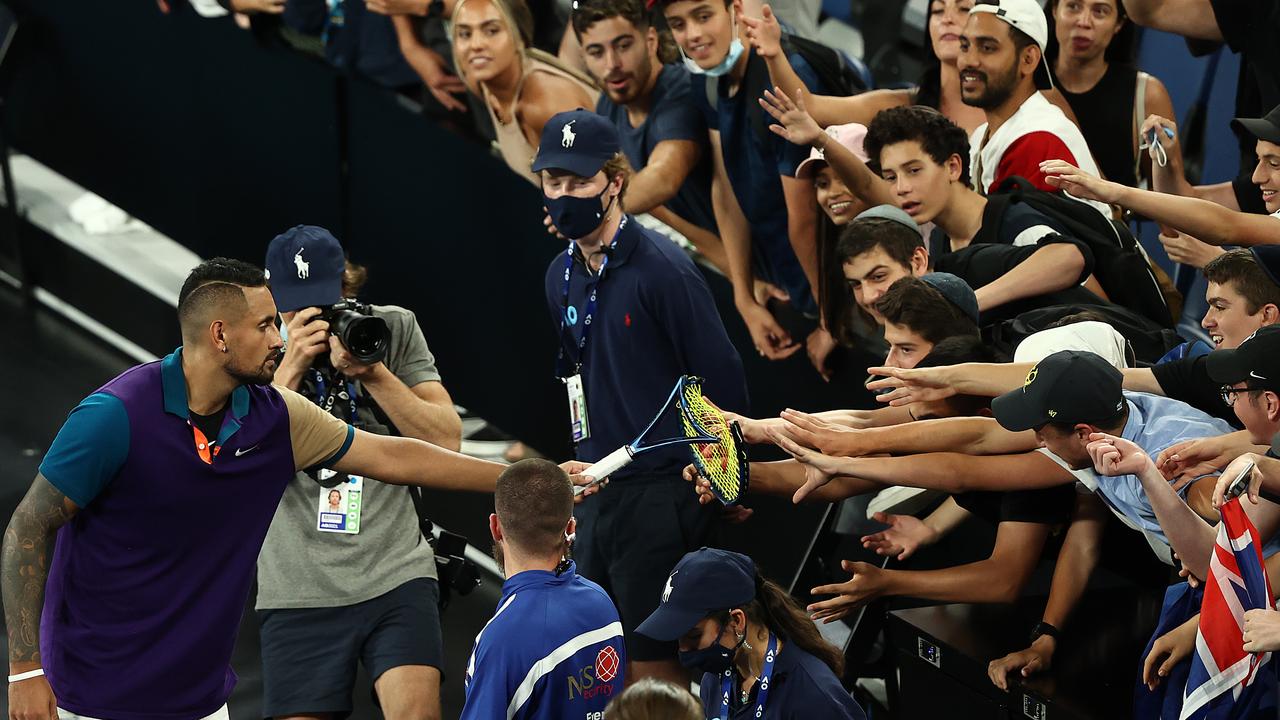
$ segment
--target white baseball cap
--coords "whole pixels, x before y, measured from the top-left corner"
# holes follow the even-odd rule
[[[1096,321],[1084,321],[1037,332],[1025,338],[1015,349],[1013,363],[1036,363],[1057,352],[1069,350],[1091,352],[1100,356],[1117,369],[1122,370],[1130,366],[1128,341],[1108,323]]]
[[[973,6],[969,13],[987,13],[992,14],[1030,37],[1040,49],[1042,56],[1042,62],[1035,74],[1036,87],[1042,89],[1053,88],[1052,78],[1045,53],[1048,41],[1048,24],[1043,5],[1037,0],[987,0]]]

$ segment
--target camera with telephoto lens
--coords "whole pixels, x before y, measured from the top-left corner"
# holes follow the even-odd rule
[[[383,319],[372,315],[370,305],[351,299],[345,299],[322,310],[319,318],[329,323],[331,334],[337,337],[342,344],[358,362],[367,365],[381,361],[385,358],[388,350],[390,331]]]

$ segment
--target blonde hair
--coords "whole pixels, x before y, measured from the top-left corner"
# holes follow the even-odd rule
[[[493,5],[501,15],[509,33],[516,44],[517,58],[521,65],[521,78],[524,74],[524,59],[535,59],[553,66],[569,74],[589,87],[596,87],[595,80],[578,69],[567,65],[558,58],[533,46],[534,23],[532,13],[524,0],[484,0]],[[450,37],[455,69],[460,77],[474,93],[478,93],[478,87],[466,78],[466,67],[457,53],[456,20],[469,0],[458,0],[452,12],[453,23],[450,32]]]

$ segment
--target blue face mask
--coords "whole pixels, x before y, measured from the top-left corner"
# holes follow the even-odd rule
[[[733,30],[733,38],[728,52],[724,60],[712,68],[704,69],[684,54],[683,47],[679,48],[684,66],[690,73],[712,77],[719,77],[728,73],[740,59],[745,49],[737,33],[736,20],[732,16],[731,9],[731,26]]]
[[[612,197],[607,205],[601,205],[601,200],[604,194],[609,188],[608,184],[597,196],[577,197],[566,194],[556,198],[550,198],[544,195],[544,205],[557,231],[566,238],[577,240],[587,236],[600,227],[609,208],[613,201]]]
[[[719,641],[724,632],[725,626],[721,626],[721,630],[714,641],[708,647],[689,651],[679,651],[678,656],[678,662],[685,668],[715,675],[720,675],[730,668],[735,653],[742,644],[741,640],[734,648],[725,648]]]

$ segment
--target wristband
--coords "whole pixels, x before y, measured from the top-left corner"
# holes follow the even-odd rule
[[[32,670],[8,676],[8,682],[13,683],[41,676],[45,674],[44,668],[37,668]]]
[[[1039,622],[1034,628],[1031,634],[1031,642],[1035,641],[1041,636],[1046,635],[1052,638],[1057,642],[1060,638],[1060,632],[1058,628],[1046,622]]]

